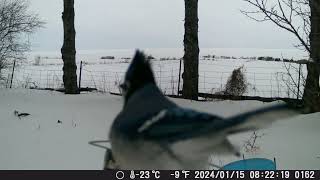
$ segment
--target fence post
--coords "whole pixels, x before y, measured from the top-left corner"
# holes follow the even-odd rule
[[[273,99],[273,86],[272,81],[273,83],[272,79],[273,77],[271,73],[270,83],[271,89],[271,96]]]
[[[179,96],[180,89],[181,75],[181,71],[182,61],[182,57],[180,60],[179,70],[179,74],[178,85],[178,90],[177,95]]]
[[[276,75],[277,87],[278,93],[278,97],[280,97],[280,91],[279,78],[279,72],[277,72]]]
[[[12,87],[13,80],[15,68],[16,60],[14,60],[13,68],[12,73],[10,85],[10,90]]]
[[[160,75],[159,80],[159,88],[160,88],[162,92],[164,92],[165,95],[165,92],[163,91],[162,86],[162,68],[161,61],[159,61],[159,70],[160,68],[159,75]]]
[[[80,64],[80,68],[79,79],[79,85],[78,89],[79,87],[79,92],[81,92],[81,85],[82,71],[82,66],[83,64],[81,60]]]
[[[256,96],[257,87],[256,86],[256,73],[254,71],[254,96]]]
[[[42,82],[42,70],[40,70],[40,82],[39,82],[39,86],[41,86],[42,83],[41,82]],[[40,88],[40,87],[39,87]]]
[[[223,83],[222,83],[224,72],[222,72],[221,75],[220,89],[220,91],[223,91]]]
[[[173,74],[173,69],[172,67],[171,74],[171,84],[172,92],[171,92],[173,96],[174,94],[175,89],[174,84],[174,74],[173,76],[174,72]]]
[[[297,101],[299,99],[300,91],[300,84],[301,72],[301,68],[302,64],[300,62],[299,65],[299,74],[298,81],[298,85],[297,89],[298,87],[297,96]]]
[[[10,76],[10,75],[9,73],[7,79],[6,84],[6,88],[8,88]]]
[[[208,93],[206,91],[206,73],[204,71],[204,93]]]

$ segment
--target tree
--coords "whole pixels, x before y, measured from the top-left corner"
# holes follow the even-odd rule
[[[22,60],[25,56],[25,52],[30,51],[30,44],[27,39],[28,35],[33,33],[44,25],[44,22],[40,20],[37,14],[30,13],[28,10],[30,4],[25,0],[1,0],[0,3],[0,72],[4,68],[14,60]]]
[[[74,7],[74,0],[63,0],[64,4],[64,10],[62,14],[63,25],[64,29],[64,41],[63,45],[61,49],[62,57],[64,63],[63,68],[63,80],[66,94],[77,94],[80,92],[77,85],[77,78],[76,69],[77,71],[76,61],[75,36],[76,34],[74,26],[74,20],[75,16]]]
[[[185,21],[184,28],[185,26],[184,45],[184,62],[183,85],[183,97],[187,99],[191,99],[196,100],[198,99],[198,86],[199,78],[198,74],[199,64],[199,56],[198,33],[198,0],[185,0]]]
[[[313,61],[307,64],[308,73],[306,81],[305,89],[303,99],[308,112],[320,112],[320,89],[319,85],[320,65],[320,2],[317,0],[308,0],[311,13],[310,14],[310,24],[311,28],[309,37],[310,39],[310,56]]]
[[[294,35],[299,40],[300,44],[296,45],[297,49],[301,47],[309,53],[311,61],[307,62],[307,68],[308,72],[305,84],[305,87],[303,95],[303,105],[307,113],[316,112],[320,112],[320,89],[319,85],[320,61],[320,35],[319,37],[320,29],[320,16],[319,12],[320,8],[318,0],[278,0],[270,1],[274,3],[270,5],[267,0],[244,0],[254,7],[255,7],[256,11],[242,11],[243,14],[254,20],[259,22],[270,21],[277,25],[279,27],[286,30]]]

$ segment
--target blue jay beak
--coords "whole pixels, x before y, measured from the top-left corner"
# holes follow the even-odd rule
[[[126,96],[128,91],[130,87],[129,83],[130,84],[129,82],[124,82],[119,85],[119,86],[121,90],[121,92],[120,92],[124,98]]]
[[[127,82],[126,84],[125,82],[119,85],[119,86],[123,92],[127,91],[129,87]]]

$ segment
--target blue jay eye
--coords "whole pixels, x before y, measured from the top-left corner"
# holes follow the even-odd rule
[[[118,86],[123,90],[126,90],[127,88],[126,84],[123,83]]]
[[[125,82],[119,85],[119,86],[123,91],[127,91],[129,88],[129,83],[127,82]]]

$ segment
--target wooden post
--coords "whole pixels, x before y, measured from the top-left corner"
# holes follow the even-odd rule
[[[10,90],[12,87],[13,80],[15,68],[16,60],[14,60],[13,68],[12,73],[10,85]]]
[[[180,59],[179,72],[178,86],[178,90],[177,95],[179,96],[180,89],[181,75],[182,59]]]
[[[81,60],[80,64],[80,68],[79,79],[79,92],[81,92],[81,83],[82,73],[82,69],[83,63]]]
[[[297,101],[299,99],[300,93],[300,84],[301,72],[301,68],[302,64],[300,62],[299,65],[299,74],[298,81],[298,85],[297,89],[298,87],[297,96]]]

